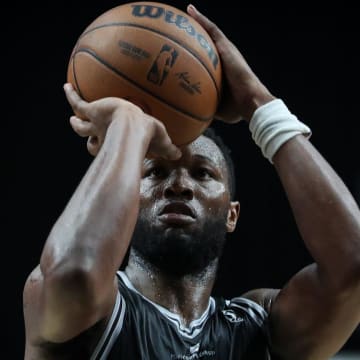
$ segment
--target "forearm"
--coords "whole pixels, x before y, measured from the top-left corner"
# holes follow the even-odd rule
[[[319,273],[328,284],[336,287],[348,281],[359,281],[360,267],[360,211],[354,199],[344,183],[321,155],[305,137],[298,135],[284,144],[275,155],[273,159],[274,164],[286,192],[300,232],[306,245],[319,268]]]
[[[41,259],[41,267],[45,273],[82,270],[100,274],[98,279],[106,283],[106,280],[112,281],[115,272],[120,265],[126,253],[137,217],[139,197],[139,185],[141,173],[141,167],[148,145],[148,137],[144,126],[137,126],[135,121],[113,121],[110,125],[103,145],[62,214],[54,226],[46,242]]]

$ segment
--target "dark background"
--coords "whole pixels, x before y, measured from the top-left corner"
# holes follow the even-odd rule
[[[71,113],[62,89],[69,57],[77,38],[88,24],[104,11],[124,2],[76,0],[45,4],[36,3],[8,4],[3,13],[2,45],[3,83],[3,148],[2,165],[5,182],[3,198],[5,202],[3,221],[3,281],[2,292],[4,315],[3,359],[23,359],[24,335],[22,309],[22,288],[27,276],[39,260],[42,247],[52,225],[60,214],[91,161],[86,151],[85,142],[74,134],[67,122]],[[308,4],[280,6],[239,4],[224,0],[220,2],[193,1],[196,6],[217,23],[242,52],[256,73],[275,95],[283,99],[294,113],[313,130],[311,140],[340,175],[356,199],[360,204],[360,174],[358,128],[359,29],[356,25],[355,10],[344,5],[335,7],[326,6],[318,10]],[[300,238],[288,204],[274,169],[253,142],[245,122],[232,126],[215,122],[215,126],[230,146],[237,166],[238,194],[241,204],[241,215],[237,231],[229,237],[214,293],[229,297],[257,287],[282,287],[293,274],[312,261]],[[343,349],[360,349],[360,336],[357,330]],[[187,2],[170,0],[168,3],[185,10]]]

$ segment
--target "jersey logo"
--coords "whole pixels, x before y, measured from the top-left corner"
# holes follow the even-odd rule
[[[200,342],[190,347],[190,349],[189,349],[191,354],[193,354],[199,351],[200,347]]]
[[[223,313],[224,315],[227,319],[228,320],[233,323],[239,323],[245,320],[241,317],[236,315],[234,311],[230,310],[224,310]]]

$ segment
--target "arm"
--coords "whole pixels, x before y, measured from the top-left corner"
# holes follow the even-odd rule
[[[357,204],[340,178],[316,149],[303,136],[296,136],[281,147],[274,157],[274,164],[286,192],[302,237],[315,262],[293,277],[280,293],[273,305],[271,313],[272,338],[275,349],[284,350],[295,358],[324,359],[336,353],[343,345],[360,322],[360,213]]]
[[[359,261],[360,247],[359,210],[353,198],[339,177],[311,144],[300,135],[287,142],[277,153],[274,158],[274,163],[286,191],[300,231],[306,245],[316,262],[305,268],[293,277],[280,292],[269,289],[260,289],[249,292],[243,295],[261,304],[270,314],[270,332],[273,350],[287,359],[327,359],[340,350],[360,322],[360,284]]]
[[[270,333],[273,351],[285,359],[307,359],[316,360],[325,359],[337,352],[349,337],[359,323],[360,315],[360,212],[356,203],[341,179],[311,143],[301,135],[297,135],[282,145],[273,158],[273,162],[286,192],[302,237],[315,262],[295,275],[280,292],[273,290],[260,290],[245,294],[269,309]],[[217,45],[223,65],[228,93],[220,108],[219,119],[231,123],[243,119],[250,120],[255,110],[274,99],[267,89],[253,73],[241,54],[216,26],[193,8],[189,6],[188,11],[209,33]]]
[[[27,345],[49,342],[64,342],[73,338],[110,314],[114,303],[117,289],[115,275],[126,253],[137,217],[139,202],[139,188],[143,159],[148,152],[176,159],[179,155],[160,122],[145,114],[136,106],[120,99],[108,98],[89,103],[82,100],[70,86],[65,86],[66,95],[77,116],[71,118],[72,127],[80,136],[91,136],[97,139],[99,143],[88,144],[89,151],[96,156],[94,160],[59,218],[54,225],[47,239],[41,255],[40,264],[27,279],[24,290],[24,305]],[[81,117],[89,120],[84,122]]]

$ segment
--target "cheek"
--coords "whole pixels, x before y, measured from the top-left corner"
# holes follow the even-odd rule
[[[211,186],[211,193],[210,197],[214,198],[215,199],[220,198],[224,198],[228,195],[228,191],[226,187],[223,183],[218,182],[214,182],[213,186]]]
[[[151,201],[151,199],[155,199],[161,192],[161,190],[159,186],[154,186],[154,184],[146,179],[143,179],[140,183],[140,193],[141,201]]]
[[[222,215],[227,212],[228,207],[230,202],[230,198],[229,193],[225,185],[221,183],[216,183],[211,189],[208,193],[205,200],[205,211],[212,215]]]
[[[205,187],[205,190],[203,190],[204,198],[208,199],[208,200],[213,202],[224,201],[224,200],[229,198],[229,193],[227,187],[221,182],[214,181],[209,184],[209,185]]]
[[[140,213],[146,216],[150,216],[152,213],[156,213],[157,209],[157,204],[156,200],[159,198],[159,194],[161,194],[161,190],[159,187],[149,186],[149,185],[146,181],[142,181],[140,185]]]

